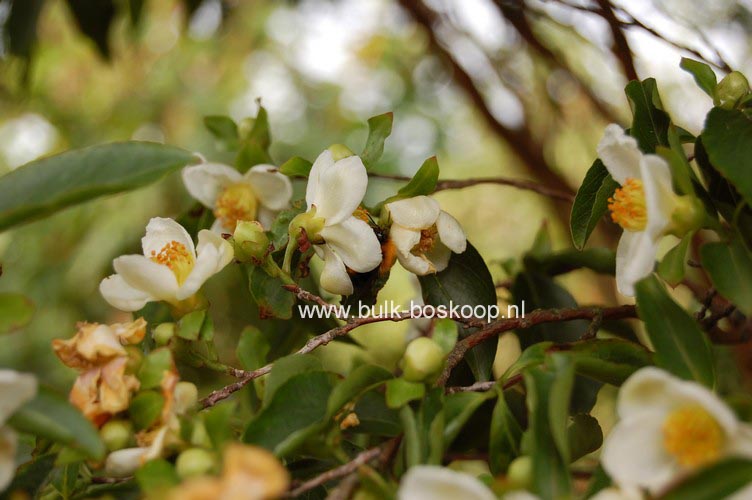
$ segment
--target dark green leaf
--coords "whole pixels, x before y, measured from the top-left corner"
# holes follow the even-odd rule
[[[574,363],[564,354],[555,353],[551,357],[549,364],[555,372],[555,377],[551,383],[548,398],[548,405],[549,425],[552,437],[562,459],[567,464],[571,462],[571,456],[567,425],[575,378]]]
[[[747,316],[752,316],[752,257],[739,239],[735,239],[729,243],[714,242],[703,245],[700,250],[701,258],[703,267],[709,275],[715,289],[722,295],[733,303]]]
[[[584,246],[597,224],[607,212],[608,200],[613,194],[618,185],[612,178],[599,158],[593,164],[586,174],[575,198],[570,217],[570,227],[573,243],[576,248],[581,250]]]
[[[402,407],[411,401],[422,398],[426,390],[424,383],[411,382],[407,381],[402,378],[397,378],[387,381],[386,386],[386,403],[389,408],[396,409]]]
[[[592,270],[598,273],[613,275],[615,271],[615,254],[612,250],[605,248],[593,248],[581,251],[569,249],[537,257],[531,255],[525,257],[524,262],[526,268],[535,270],[552,276],[563,274],[575,270],[584,268]]]
[[[444,438],[445,446],[449,447],[473,414],[484,402],[497,396],[494,391],[487,391],[485,392],[461,392],[449,395],[445,398],[445,412],[446,424],[444,430]]]
[[[680,67],[692,75],[699,88],[712,98],[714,97],[714,93],[717,82],[716,75],[710,66],[704,63],[688,58],[682,58],[681,60]]]
[[[294,354],[276,360],[270,373],[266,381],[264,396],[264,405],[266,406],[273,399],[275,392],[289,380],[295,376],[306,373],[317,372],[324,371],[320,360],[311,354]]]
[[[4,29],[7,33],[9,52],[27,59],[30,57],[37,40],[37,29],[38,19],[45,2],[44,0],[27,0],[12,2],[8,19],[4,25]]]
[[[666,493],[658,497],[661,500],[713,500],[730,497],[734,493],[749,485],[752,477],[752,460],[740,458],[728,458],[706,467],[683,481]]]
[[[635,288],[639,317],[644,321],[649,338],[655,350],[655,361],[658,366],[682,378],[699,382],[708,387],[713,387],[715,378],[713,361],[707,337],[693,318],[681,307],[673,301],[664,288],[654,276],[650,276],[638,282]]]
[[[165,404],[165,398],[161,393],[151,390],[146,390],[138,393],[132,400],[129,407],[130,418],[136,429],[140,430],[147,429],[155,423],[160,416]]]
[[[431,465],[440,465],[445,451],[445,426],[446,418],[444,406],[444,390],[440,387],[434,387],[427,392],[425,397],[422,402],[418,416],[418,421],[420,436],[422,462]]]
[[[512,460],[520,454],[520,441],[522,434],[521,426],[510,409],[503,391],[500,386],[496,386],[497,398],[496,404],[494,408],[491,420],[489,446],[489,464],[492,474],[498,474],[506,470]]]
[[[573,416],[572,421],[567,430],[569,446],[571,455],[570,460],[573,462],[592,452],[597,450],[602,445],[603,439],[603,433],[597,420],[592,416],[585,414],[578,414]]]
[[[399,413],[403,431],[403,439],[404,443],[403,447],[405,451],[405,461],[408,468],[421,464],[423,461],[422,451],[421,434],[419,430],[415,413],[409,405],[406,405],[401,408]]]
[[[367,433],[379,436],[385,436],[392,437],[401,433],[401,426],[398,412],[387,407],[384,395],[375,391],[371,391],[364,394],[358,401],[355,406],[354,411],[358,417],[360,424],[352,430],[356,432],[361,433]]]
[[[752,122],[742,111],[714,108],[708,113],[705,124],[705,128],[701,136],[702,142],[713,167],[734,186],[742,196],[747,204],[752,206],[752,153]]]
[[[12,332],[27,325],[32,319],[35,309],[34,304],[27,298],[21,294],[11,293],[0,293],[0,334]]]
[[[279,171],[283,174],[292,177],[300,176],[304,177],[308,177],[308,176],[312,167],[312,162],[296,156],[289,159],[279,167]]]
[[[104,195],[126,191],[152,183],[168,173],[192,162],[194,158],[190,152],[170,146],[144,142],[124,142],[107,144],[71,151],[29,163],[5,175],[0,178],[0,230],[50,215],[65,207]]]
[[[338,411],[347,403],[351,401],[364,392],[382,384],[393,377],[392,373],[378,366],[372,365],[363,365],[356,368],[347,376],[345,380],[337,385],[333,390],[329,399],[327,409],[328,415],[333,416]]]
[[[236,159],[236,165],[241,174],[247,171],[253,166],[259,164],[274,164],[268,152],[271,141],[270,129],[267,112],[264,107],[259,105],[259,110],[247,134],[241,137],[241,148]]]
[[[231,149],[237,146],[239,140],[238,129],[236,124],[230,117],[218,115],[204,117],[204,125],[215,138],[228,149]]]
[[[68,4],[79,27],[82,33],[94,42],[102,56],[108,59],[110,55],[108,39],[109,29],[114,19],[115,13],[115,6],[113,0],[68,0]]]
[[[680,242],[666,253],[658,266],[657,271],[660,277],[669,284],[675,287],[684,279],[685,272],[686,254],[694,233],[690,232],[684,236]]]
[[[0,491],[0,499],[5,500],[13,500],[16,498],[36,498],[36,495],[40,488],[45,485],[54,467],[56,458],[55,454],[46,454],[34,458],[28,462],[21,465],[16,472],[11,483],[7,487],[6,491]],[[21,496],[21,492],[25,492],[28,496]]]
[[[392,133],[393,113],[389,112],[384,114],[375,116],[368,119],[369,134],[363,151],[360,156],[361,159],[368,170],[372,168],[382,155],[386,138]]]
[[[284,283],[280,278],[270,276],[263,268],[253,265],[245,265],[249,283],[249,290],[253,299],[259,307],[259,316],[263,319],[269,318],[288,319],[292,318],[292,310],[295,303],[295,296],[283,288]]]
[[[625,90],[633,115],[633,121],[629,132],[637,141],[641,150],[646,153],[655,153],[657,146],[669,146],[667,133],[670,122],[669,116],[664,110],[658,91],[655,79],[649,78],[642,81],[632,81],[627,84]]]
[[[236,355],[242,367],[246,370],[255,370],[262,367],[266,364],[266,357],[271,349],[268,341],[261,331],[252,326],[247,326],[241,333],[239,341],[236,350]]]
[[[576,373],[603,382],[619,386],[638,369],[651,364],[651,353],[642,346],[633,342],[626,341],[619,339],[594,339],[573,344],[567,351],[561,351],[574,359]]]

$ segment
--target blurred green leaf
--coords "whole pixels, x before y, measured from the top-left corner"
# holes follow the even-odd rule
[[[274,164],[269,154],[268,150],[271,143],[271,135],[267,111],[263,106],[259,105],[259,109],[256,118],[252,121],[252,125],[246,135],[241,133],[240,149],[236,159],[236,166],[241,173],[247,172],[250,168],[258,164]]]
[[[304,212],[306,208],[306,204],[304,200],[296,200],[291,203],[291,208],[282,211],[277,214],[270,230],[270,241],[276,251],[286,246],[289,239],[289,225],[293,218],[297,215]]]
[[[571,455],[569,460],[573,462],[592,452],[597,450],[603,444],[603,434],[600,426],[597,420],[592,416],[585,414],[577,414],[572,417],[572,421],[567,429],[568,440]]]
[[[423,383],[411,382],[407,381],[402,378],[397,378],[386,381],[386,403],[389,408],[396,409],[402,407],[411,401],[422,398],[426,392],[426,388]]]
[[[562,459],[567,464],[571,462],[571,455],[567,425],[573,390],[575,383],[575,370],[572,360],[564,354],[556,353],[551,356],[548,364],[555,372],[555,378],[551,381],[550,390],[548,394],[548,404],[549,424],[552,437]]]
[[[752,150],[752,121],[741,111],[733,109],[729,110],[714,107],[707,115],[704,129],[701,135],[703,144],[709,159],[715,169],[737,189],[747,204],[752,206]]]
[[[642,81],[630,81],[624,89],[633,113],[633,121],[629,132],[637,141],[641,150],[646,153],[655,153],[658,146],[669,146],[667,134],[670,121],[668,114],[664,110],[658,91],[655,79],[649,78]]]
[[[651,353],[641,345],[620,339],[594,339],[573,344],[566,350],[560,352],[572,358],[575,363],[575,369],[577,373],[601,382],[619,386],[638,369],[651,364],[652,358]]]
[[[4,26],[4,30],[7,34],[9,52],[27,59],[30,57],[37,40],[37,26],[40,13],[45,2],[44,0],[27,0],[12,2],[7,20]]]
[[[145,390],[138,393],[131,401],[129,408],[129,412],[130,418],[137,430],[147,429],[155,423],[160,416],[165,404],[165,397],[160,393],[153,390]]]
[[[497,393],[497,400],[491,418],[489,445],[489,466],[493,474],[498,474],[506,470],[511,461],[520,454],[520,440],[522,436],[521,426],[510,409],[501,386],[497,385],[494,389]]]
[[[447,319],[437,319],[433,325],[433,330],[431,338],[441,347],[445,354],[449,354],[456,344],[458,337],[457,328],[453,320]]]
[[[264,407],[271,402],[276,391],[281,387],[289,380],[295,376],[306,373],[319,372],[324,370],[320,360],[311,354],[293,354],[276,360],[266,381],[264,396]]]
[[[714,93],[717,82],[716,75],[710,66],[704,63],[688,58],[682,58],[681,60],[680,67],[692,75],[699,88],[712,98],[714,97]]]
[[[389,408],[386,404],[385,397],[382,393],[375,391],[369,391],[359,398],[355,406],[354,410],[360,422],[353,430],[359,433],[369,433],[374,435],[392,437],[401,433],[401,426],[398,411]]]
[[[225,443],[235,437],[231,424],[231,420],[236,410],[236,405],[232,402],[222,402],[224,404],[216,405],[201,412],[206,430],[213,446],[217,449],[221,449]]]
[[[206,128],[219,142],[229,149],[232,149],[237,146],[239,139],[238,128],[236,123],[229,116],[215,115],[210,116],[205,116],[203,121]]]
[[[252,326],[247,326],[241,333],[239,341],[236,350],[236,355],[242,367],[246,370],[255,370],[262,367],[266,364],[266,358],[271,348],[268,341],[261,331]]]
[[[26,297],[20,294],[12,293],[0,293],[0,334],[12,332],[25,326],[30,322],[34,314],[35,308],[34,304]]]
[[[166,490],[180,483],[180,479],[177,474],[172,464],[163,459],[149,460],[136,471],[135,476],[137,482],[142,490],[148,494],[162,493]]]
[[[31,162],[5,175],[0,178],[0,230],[50,215],[65,207],[86,201],[100,196],[134,189],[156,181],[168,173],[192,162],[194,158],[190,152],[175,147],[145,142],[124,142],[106,144],[67,152]]]
[[[703,245],[700,249],[700,253],[703,267],[708,274],[716,290],[723,296],[731,301],[743,313],[748,316],[752,316],[752,257],[738,238],[728,243],[714,242]]]
[[[66,0],[76,21],[82,33],[95,43],[100,53],[105,59],[109,59],[110,55],[109,44],[108,40],[109,30],[115,16],[115,5],[113,0]]]
[[[0,491],[0,499],[5,500],[13,500],[16,498],[36,498],[37,493],[41,487],[45,485],[54,467],[56,456],[54,453],[40,455],[35,457],[29,461],[19,466],[12,481],[4,491]],[[28,496],[22,496],[24,491]]]
[[[570,229],[574,246],[579,250],[583,249],[590,235],[598,223],[607,212],[608,200],[619,185],[611,177],[601,160],[597,159],[589,169],[575,197],[570,217]]]
[[[749,485],[752,477],[752,460],[740,458],[727,458],[709,466],[690,476],[664,494],[657,497],[661,500],[713,500],[730,497],[734,493]]]
[[[444,389],[440,387],[434,387],[427,391],[419,410],[418,417],[418,421],[420,437],[421,455],[421,463],[425,463],[431,465],[440,465],[444,456],[446,431],[445,428],[446,420]]]
[[[399,412],[400,420],[402,425],[403,433],[405,460],[407,468],[421,464],[423,460],[421,437],[415,413],[409,405],[403,405]]]
[[[370,170],[376,163],[382,155],[385,141],[392,131],[393,115],[392,111],[368,119],[369,134],[364,148],[360,157],[367,169]]]
[[[138,373],[141,389],[150,389],[160,387],[165,372],[170,371],[173,367],[173,360],[171,351],[166,347],[162,347],[154,350],[144,358]]]
[[[295,156],[289,159],[278,168],[281,173],[291,177],[299,176],[308,177],[313,164],[311,162],[300,157]]]
[[[650,276],[636,283],[636,299],[639,317],[644,321],[649,338],[655,350],[655,361],[658,366],[682,378],[699,382],[708,387],[713,387],[715,378],[713,360],[708,339],[695,320],[681,307],[673,301],[664,288],[654,276]]]
[[[84,452],[86,456],[94,460],[99,460],[104,457],[105,447],[93,425],[75,408],[66,400],[45,388],[40,388],[36,397],[20,408],[8,421],[11,427],[17,430],[54,441]]]
[[[205,310],[199,310],[197,311],[193,311],[183,316],[178,323],[176,334],[181,338],[193,341],[198,340],[202,327],[207,316]]]
[[[254,301],[258,305],[259,311],[259,316],[263,319],[269,318],[288,319],[292,318],[292,312],[295,302],[295,296],[283,288],[284,282],[279,278],[270,276],[263,268],[253,265],[245,265],[249,286],[249,290]]]
[[[484,402],[497,396],[494,391],[486,391],[484,392],[460,392],[448,395],[445,399],[445,416],[446,422],[444,430],[444,437],[445,447],[449,447],[473,414]]]
[[[333,389],[327,405],[327,414],[332,416],[347,403],[355,398],[359,395],[393,378],[392,373],[378,366],[372,365],[363,365],[356,368],[340,383]]]
[[[563,274],[575,270],[585,268],[598,273],[612,275],[615,273],[615,254],[612,250],[605,248],[592,248],[584,250],[577,250],[569,249],[538,257],[529,255],[524,258],[525,267],[529,269],[533,269],[552,276]]]
[[[673,287],[677,286],[684,279],[685,273],[686,254],[694,233],[690,232],[684,236],[680,242],[666,253],[661,261],[658,265],[657,271],[659,276],[665,281]]]

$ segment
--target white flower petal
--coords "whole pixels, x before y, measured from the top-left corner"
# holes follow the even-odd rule
[[[405,269],[419,276],[430,274],[433,270],[430,263],[424,258],[413,254],[411,251],[414,246],[420,242],[420,231],[406,228],[396,224],[393,224],[390,229],[390,238],[394,244],[397,251],[397,256],[400,263]]]
[[[657,492],[669,483],[678,472],[677,465],[661,446],[662,438],[663,412],[645,411],[622,420],[613,428],[604,443],[601,455],[601,464],[616,484],[623,488],[646,487],[652,492]]]
[[[441,242],[437,242],[431,251],[427,253],[426,257],[433,266],[436,272],[441,272],[447,267],[452,254],[451,250]]]
[[[725,500],[752,500],[752,480],[750,483],[724,499]],[[2,488],[0,485],[0,489]]]
[[[17,449],[17,436],[15,432],[8,427],[0,427],[0,493],[2,493],[12,480],[16,470],[15,457]]]
[[[324,227],[320,234],[324,239],[326,243],[344,262],[346,266],[359,273],[370,271],[379,265],[382,259],[381,247],[377,237],[371,227],[364,221],[351,216],[351,217],[336,225]]]
[[[752,425],[745,423],[739,423],[738,425],[736,434],[729,444],[730,448],[729,453],[736,456],[740,456],[750,458],[752,458]]]
[[[216,218],[209,230],[218,235],[227,234],[231,234],[234,232],[223,225],[222,221]]]
[[[307,203],[307,208],[309,211],[319,195],[321,173],[333,166],[334,162],[332,153],[327,149],[320,154],[314,162],[310,171],[306,188],[306,194],[305,198]]]
[[[140,467],[143,462],[143,458],[149,449],[144,447],[137,447],[135,448],[126,448],[115,451],[109,454],[105,463],[105,472],[108,477],[121,478],[130,476]]]
[[[619,292],[627,296],[634,296],[634,286],[636,282],[647,276],[653,271],[657,249],[657,245],[652,235],[645,231],[634,232],[624,231],[618,244],[616,256],[616,281]]]
[[[466,236],[461,226],[457,220],[448,213],[441,211],[436,221],[437,228],[440,241],[453,252],[458,254],[462,253],[466,250],[467,244]]]
[[[673,383],[669,387],[671,392],[669,396],[676,406],[686,406],[695,404],[700,406],[706,410],[713,417],[723,430],[728,439],[735,440],[738,436],[739,422],[736,416],[733,412],[718,396],[708,389],[698,383],[675,378]],[[729,446],[733,443],[728,442]]]
[[[166,300],[174,298],[178,288],[177,280],[174,274],[167,266],[159,264],[144,256],[138,255],[126,255],[114,259],[113,266],[115,270],[127,284],[136,289],[144,292],[160,300]]]
[[[102,280],[99,289],[102,296],[112,306],[122,311],[136,311],[144,307],[147,303],[158,299],[148,293],[130,286],[120,275],[114,274]]]
[[[664,159],[656,155],[645,155],[640,164],[647,211],[647,224],[646,231],[656,237],[661,236],[664,231],[669,224],[677,196],[673,190],[670,168]]]
[[[258,221],[262,226],[266,230],[270,230],[273,224],[275,216],[279,212],[268,209],[262,205],[259,205],[257,213],[257,217]]]
[[[343,295],[350,295],[353,291],[353,286],[342,259],[326,245],[322,245],[318,247],[324,250],[324,267],[320,276],[320,286],[331,293]]]
[[[318,186],[314,197],[309,201],[309,205],[314,204],[317,209],[316,215],[325,219],[327,225],[337,224],[350,217],[360,204],[367,189],[368,177],[365,167],[359,157],[351,156],[336,162],[328,167],[322,167],[318,176]]]
[[[622,128],[615,124],[611,124],[606,127],[603,137],[598,145],[597,150],[598,155],[611,175],[618,183],[623,185],[628,178],[641,179],[640,160],[643,155],[639,148],[636,140],[632,137],[626,134]]]
[[[411,467],[402,478],[397,494],[397,500],[496,500],[496,496],[479,480],[471,475],[455,471],[444,467],[423,465]]]
[[[626,380],[620,389],[617,402],[617,413],[621,419],[627,419],[646,410],[668,412],[674,405],[669,399],[676,387],[677,379],[665,371],[654,367],[645,367],[637,371]]]
[[[210,277],[219,272],[232,261],[234,254],[232,246],[220,236],[216,233],[208,230],[201,230],[198,236],[197,257],[193,268],[183,284],[176,293],[177,300],[183,300],[195,294]]]
[[[292,184],[287,176],[278,172],[276,167],[269,165],[256,165],[249,170],[244,176],[250,183],[261,205],[273,210],[281,210],[287,207],[292,196]]]
[[[142,240],[142,247],[144,256],[149,257],[153,255],[159,254],[163,247],[173,241],[182,244],[190,254],[195,256],[195,250],[193,241],[187,231],[178,223],[174,219],[154,217],[150,220],[146,228],[146,233]]]
[[[644,496],[639,488],[623,488],[609,487],[601,490],[588,500],[642,500]]]
[[[441,211],[438,202],[427,196],[416,196],[416,197],[400,200],[387,204],[386,206],[390,213],[393,222],[407,228],[416,229],[420,230],[430,227],[437,222]]]
[[[235,169],[226,165],[215,163],[204,163],[199,165],[187,167],[183,169],[182,174],[183,181],[188,191],[192,197],[196,199],[208,208],[214,208],[218,196],[226,187],[242,180],[242,175]]]
[[[2,426],[10,416],[24,404],[35,396],[37,389],[37,380],[33,375],[3,368],[0,372],[0,426]]]

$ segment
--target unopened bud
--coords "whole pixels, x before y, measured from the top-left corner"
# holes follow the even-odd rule
[[[100,430],[100,437],[109,451],[114,451],[122,449],[132,445],[134,441],[133,427],[130,421],[122,420],[111,420],[104,425]]]
[[[701,228],[706,218],[706,211],[701,201],[693,195],[684,195],[677,198],[675,208],[671,215],[671,223],[668,232],[680,238],[689,232]]]
[[[216,465],[216,459],[212,453],[202,448],[191,448],[182,452],[178,457],[176,461],[176,472],[181,479],[209,474],[213,471]]]
[[[264,230],[263,226],[258,221],[239,221],[233,234],[234,257],[241,262],[259,262],[268,254],[269,244],[269,239]]]
[[[335,162],[340,160],[354,155],[354,153],[346,146],[342,144],[332,144],[328,149],[332,154],[333,158]]]
[[[324,219],[316,216],[316,212],[315,207],[304,213],[299,214],[293,218],[289,226],[289,234],[291,238],[297,238],[300,236],[301,230],[305,230],[307,236],[310,242],[315,244],[320,243],[319,238],[320,240],[319,234],[323,228],[325,223]]]
[[[743,97],[750,93],[750,86],[745,76],[741,73],[737,71],[733,71],[724,78],[718,84],[715,89],[714,96],[714,104],[719,107],[726,109],[733,109]]]
[[[182,414],[188,411],[194,407],[198,400],[198,391],[196,385],[190,382],[181,381],[176,384],[174,391],[174,409],[177,414]]]
[[[444,360],[444,352],[439,344],[427,337],[420,337],[409,343],[407,347],[402,361],[403,375],[405,380],[413,382],[421,382],[428,381],[433,377],[439,373],[443,366]]]
[[[532,485],[532,459],[528,456],[520,456],[511,462],[508,468],[507,475],[507,479],[514,488],[527,489]]]
[[[168,344],[175,334],[175,323],[161,323],[153,330],[152,335],[155,342],[159,347],[164,346]]]

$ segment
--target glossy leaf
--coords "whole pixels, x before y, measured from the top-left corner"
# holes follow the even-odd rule
[[[596,160],[586,174],[575,198],[570,217],[570,229],[574,246],[581,250],[585,245],[590,235],[598,223],[607,212],[608,200],[619,185],[611,177],[601,160]]]
[[[682,58],[680,65],[681,68],[691,74],[699,88],[712,98],[714,97],[714,93],[717,82],[717,78],[714,72],[710,66],[704,63],[688,58]]]
[[[705,128],[701,136],[703,144],[712,165],[718,172],[736,188],[748,205],[752,205],[752,177],[749,173],[752,169],[752,121],[742,111],[713,108],[706,117]]]
[[[259,310],[259,314],[262,319],[268,318],[289,319],[292,317],[292,310],[295,303],[295,296],[291,293],[282,288],[285,283],[279,278],[271,276],[261,267],[253,265],[245,265],[249,284],[249,290],[254,301],[258,306]]]
[[[633,113],[633,121],[629,132],[637,141],[641,150],[646,153],[655,153],[657,146],[669,146],[667,134],[670,121],[668,114],[664,110],[658,91],[655,79],[649,78],[642,81],[630,81],[624,89]]]
[[[389,408],[396,409],[402,407],[411,401],[422,398],[426,391],[425,385],[421,383],[411,382],[407,381],[402,378],[398,378],[387,381],[386,386],[386,403]]]
[[[367,169],[371,169],[380,158],[383,152],[384,142],[391,133],[393,120],[393,112],[388,112],[368,119],[369,134],[364,148],[360,157]]]
[[[31,320],[34,314],[35,308],[33,303],[26,297],[20,294],[12,293],[0,293],[0,334],[12,332],[26,326]]]
[[[677,286],[684,279],[686,267],[686,257],[690,242],[694,233],[689,233],[684,236],[680,242],[666,253],[658,266],[657,271],[660,277],[665,281],[672,286]]]
[[[511,461],[520,454],[520,440],[522,436],[522,428],[509,407],[503,390],[498,385],[495,389],[497,393],[497,400],[491,418],[489,445],[489,466],[493,474],[498,474],[506,470]]]
[[[735,305],[747,316],[752,315],[752,257],[740,240],[736,239],[729,243],[714,242],[703,245],[700,249],[702,264],[709,276],[716,290]]]
[[[283,174],[292,177],[300,176],[304,177],[308,177],[308,176],[312,167],[312,162],[296,156],[289,159],[279,167],[279,171]]]

